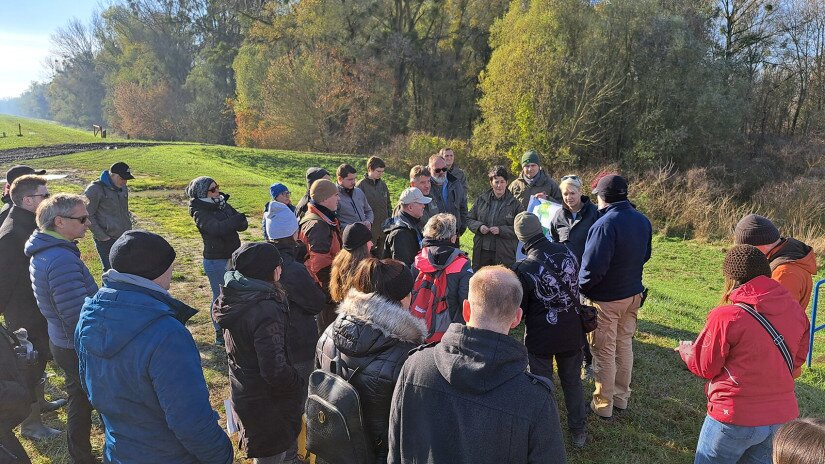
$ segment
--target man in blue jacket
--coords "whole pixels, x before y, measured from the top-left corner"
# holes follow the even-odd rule
[[[606,419],[611,419],[614,411],[619,412],[627,408],[630,392],[630,384],[633,361],[632,338],[636,329],[637,311],[641,305],[644,289],[642,282],[643,267],[651,255],[652,226],[648,219],[629,202],[627,196],[628,186],[626,180],[618,175],[608,175],[601,178],[593,192],[597,196],[600,217],[588,231],[579,279],[580,292],[598,308],[598,328],[588,336],[593,356],[593,368],[595,387],[590,407],[597,416]]]
[[[232,444],[217,422],[218,416],[211,406],[198,351],[192,336],[184,324],[196,311],[168,295],[176,252],[162,237],[146,231],[132,230],[125,233],[113,244],[110,256],[112,269],[104,274],[102,288],[84,304],[75,333],[75,344],[80,364],[80,379],[91,403],[101,414],[105,428],[104,462],[136,462],[229,464],[233,462]]]
[[[91,418],[92,408],[80,384],[78,361],[74,346],[74,332],[85,298],[95,294],[99,288],[80,257],[80,252],[75,242],[84,236],[89,226],[89,217],[86,208],[86,200],[84,196],[61,193],[44,200],[37,209],[36,218],[38,228],[29,239],[25,246],[24,253],[31,258],[29,269],[34,295],[39,309],[47,321],[50,350],[55,361],[65,371],[65,387],[68,397],[67,436],[69,453],[74,464],[96,464],[90,442]]]

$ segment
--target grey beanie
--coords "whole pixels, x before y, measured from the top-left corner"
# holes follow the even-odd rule
[[[540,222],[538,217],[534,214],[529,212],[521,212],[515,217],[514,224],[515,234],[519,241],[526,243],[533,238],[540,235],[545,237],[545,233]]]
[[[780,232],[776,227],[768,218],[754,214],[750,214],[743,217],[735,226],[734,234],[735,244],[745,244],[754,246],[767,245],[771,244],[780,239]]]
[[[264,224],[266,231],[268,237],[273,240],[278,240],[292,236],[299,229],[299,224],[294,212],[285,204],[273,200],[269,204],[267,211],[264,214]]]
[[[194,199],[202,198],[206,198],[208,190],[210,186],[214,181],[212,178],[205,176],[201,176],[192,180],[186,188],[185,192],[188,197]]]

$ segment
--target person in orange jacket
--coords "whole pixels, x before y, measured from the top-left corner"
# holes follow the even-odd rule
[[[817,271],[816,257],[812,247],[794,238],[783,238],[774,224],[767,218],[754,214],[750,214],[743,217],[737,224],[735,228],[735,244],[746,244],[754,246],[764,253],[769,260],[772,278],[784,286],[805,311],[809,303],[813,287],[813,276]]]

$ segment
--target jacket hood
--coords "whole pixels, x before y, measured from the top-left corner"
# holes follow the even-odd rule
[[[423,272],[429,273],[444,269],[447,267],[461,255],[465,254],[453,244],[447,241],[437,241],[428,239],[424,239],[421,252],[414,258],[414,266],[418,269]]]
[[[196,312],[194,310],[165,293],[144,286],[146,279],[110,270],[104,275],[104,285],[94,297],[86,299],[81,316],[84,322],[76,334],[76,339],[83,339],[83,346],[95,356],[110,358],[116,355],[140,333],[159,319],[171,316],[182,324]]]
[[[779,246],[777,250],[771,253],[770,260],[770,265],[772,272],[778,266],[792,262],[801,267],[807,272],[815,275],[817,271],[817,265],[815,255],[812,248],[799,240],[792,238],[787,238],[783,244]]]
[[[226,329],[232,329],[243,316],[245,312],[260,302],[266,300],[275,300],[281,302],[285,301],[284,295],[275,284],[256,279],[248,278],[237,271],[228,271],[225,275],[225,284],[221,289],[221,293],[214,305],[213,312],[214,317],[219,326]]]
[[[787,300],[793,299],[788,291],[782,285],[768,277],[764,276],[757,276],[757,277],[745,283],[731,292],[729,298],[732,303],[744,303],[756,307],[759,313],[767,315],[782,314],[787,306]]]
[[[483,394],[496,388],[513,378],[526,372],[528,355],[525,347],[512,337],[487,330],[470,327],[453,322],[449,327],[439,344],[434,347],[434,357],[436,368],[448,383],[457,389],[475,394]]]
[[[53,247],[60,247],[68,249],[78,256],[80,256],[80,252],[75,242],[73,242],[63,239],[58,238],[53,236],[36,230],[31,236],[26,243],[24,249],[26,256],[31,257],[40,252]]]
[[[364,293],[351,289],[347,296],[339,305],[337,311],[339,315],[349,316],[348,320],[361,322],[370,325],[379,331],[383,336],[417,344],[423,342],[427,333],[426,325],[422,319],[414,317],[408,310],[376,293]],[[357,352],[360,339],[351,341],[348,337],[344,336],[340,343]],[[345,335],[336,330],[335,337],[338,346],[339,336]],[[343,345],[338,348],[347,354],[353,354],[347,352]]]
[[[394,230],[401,229],[408,229],[416,231],[420,234],[420,232],[409,216],[406,213],[402,212],[400,214],[387,218],[382,225],[383,232],[386,234]]]
[[[102,171],[98,181],[97,181],[105,187],[119,192],[123,189],[115,186],[111,178],[111,176],[108,170]]]

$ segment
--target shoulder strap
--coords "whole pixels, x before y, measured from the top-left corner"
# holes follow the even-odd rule
[[[380,352],[368,358],[348,376],[344,376],[344,371],[348,366],[346,360],[344,360],[345,355],[339,352],[339,353],[333,361],[334,366],[332,367],[332,371],[339,376],[349,382],[359,373],[362,372],[363,368],[367,366],[375,360],[381,354]]]
[[[756,319],[770,335],[773,341],[779,350],[790,372],[793,373],[793,366],[792,357],[782,335],[778,333],[771,323],[763,316],[750,306],[743,303],[736,303],[736,305],[748,313]]]

